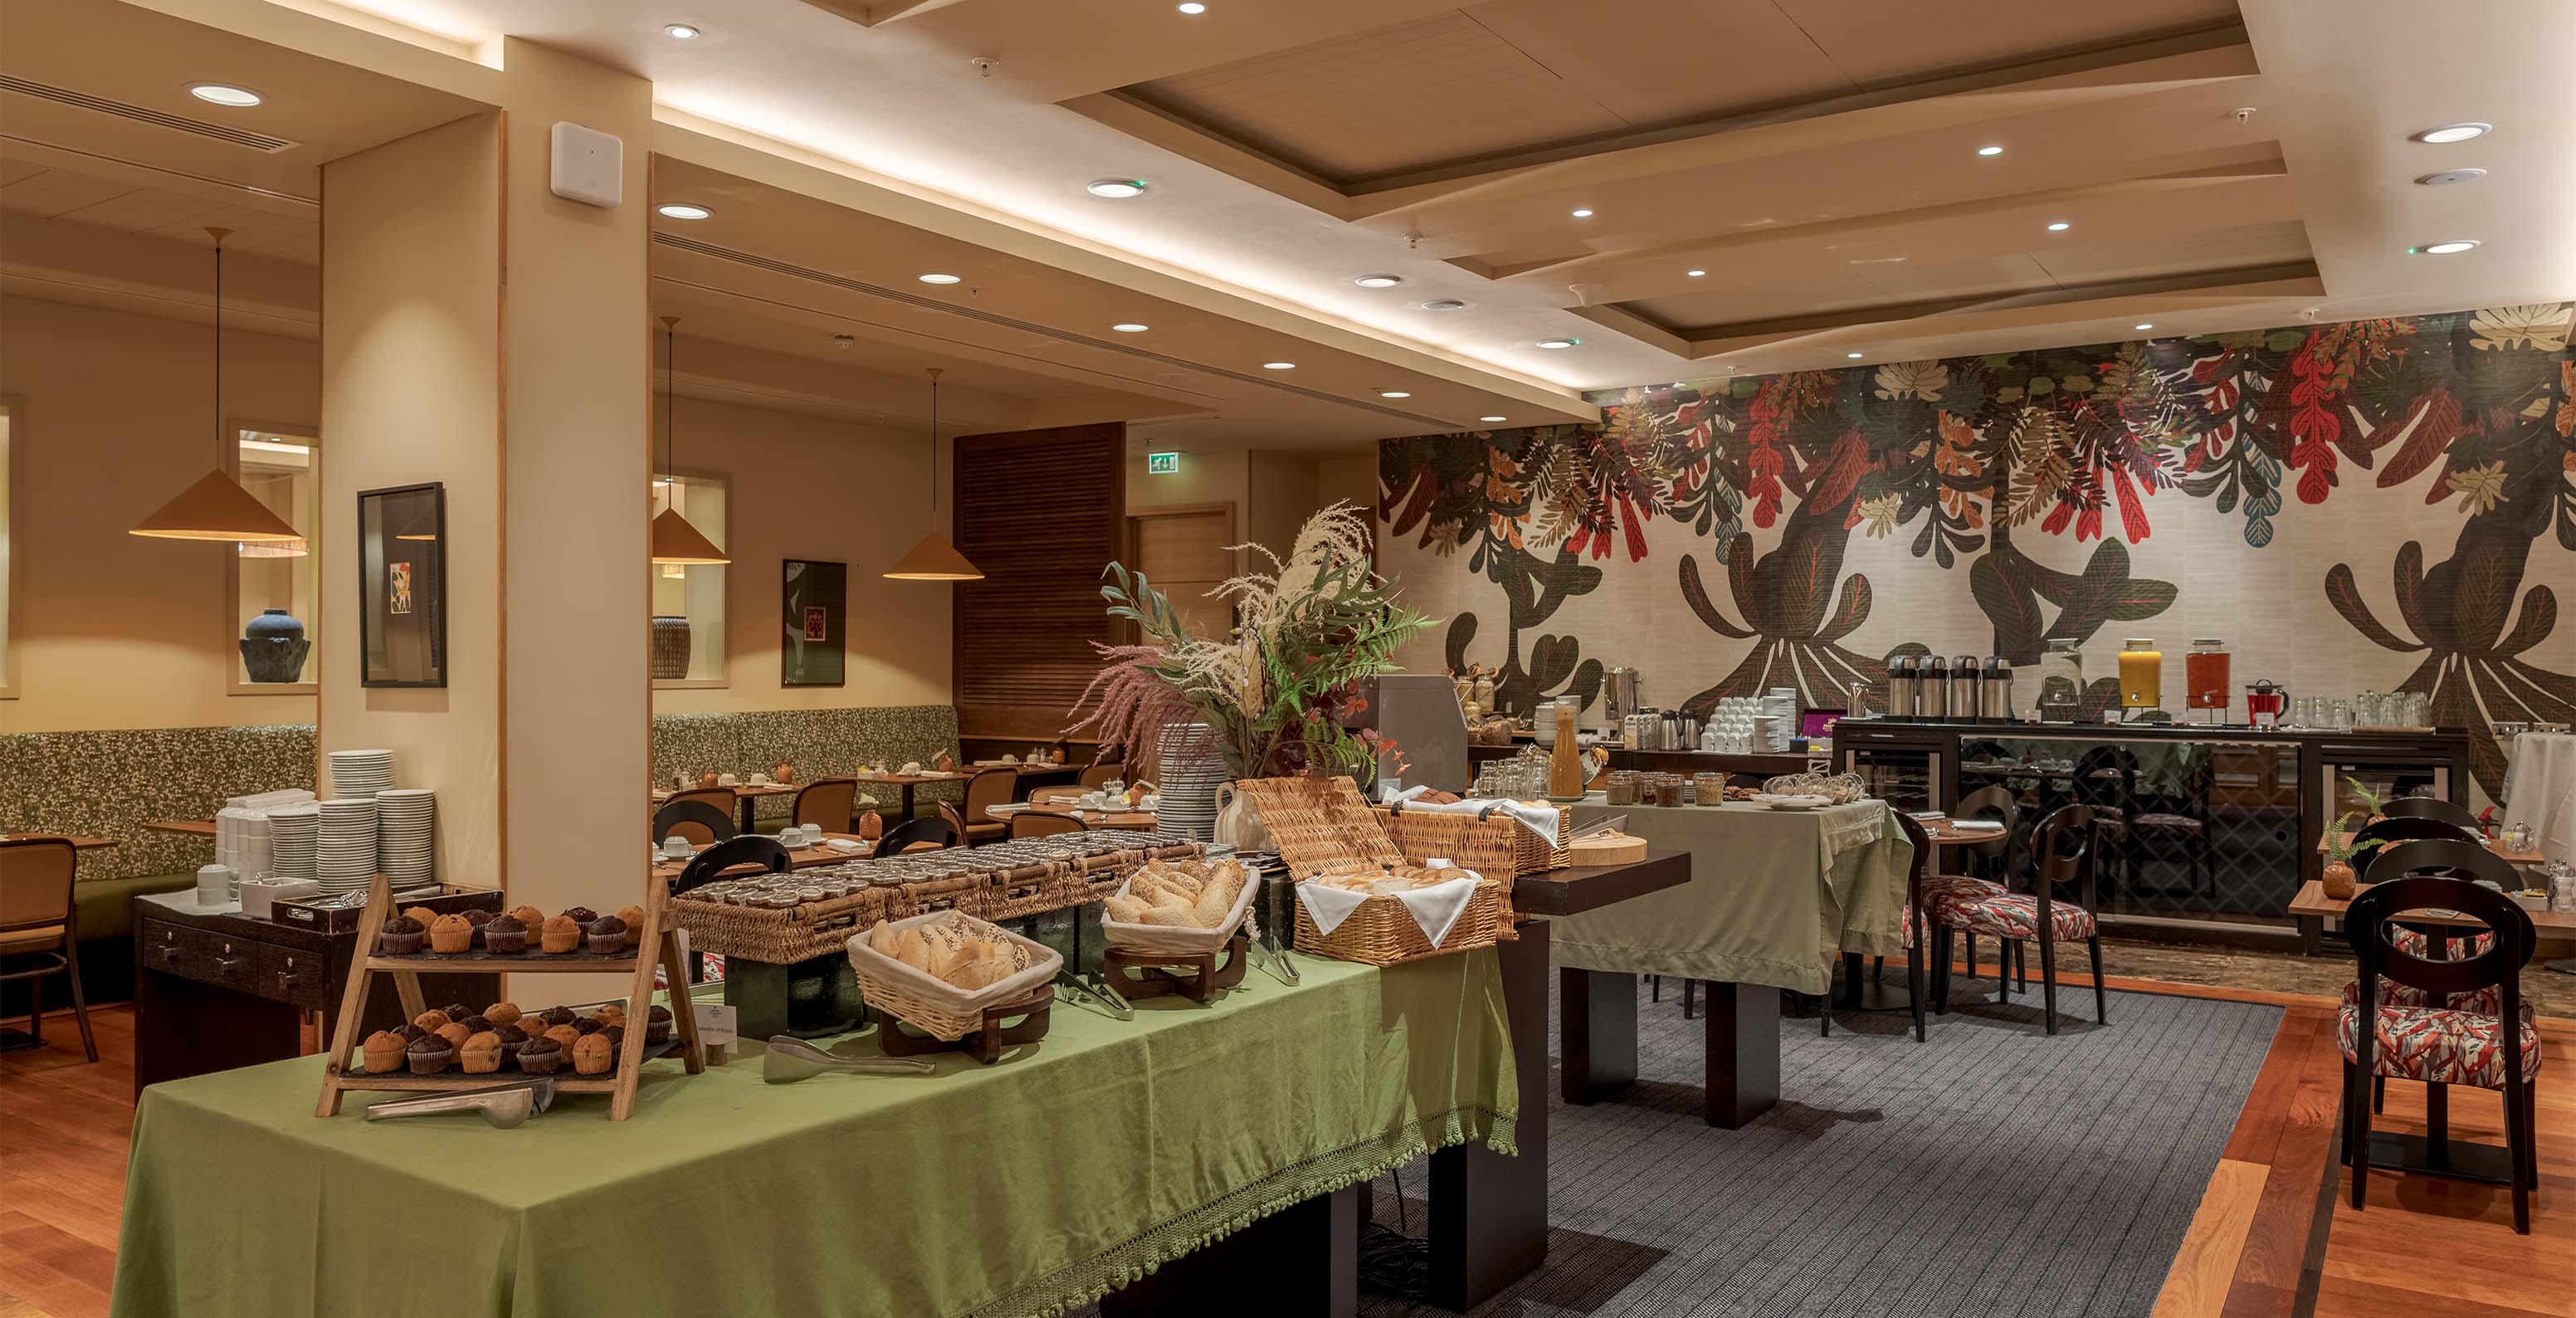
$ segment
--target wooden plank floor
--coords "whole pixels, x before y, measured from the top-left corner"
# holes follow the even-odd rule
[[[2576,1318],[2576,1025],[2545,1021],[2539,1119],[2541,1184],[2528,1237],[2511,1232],[2509,1195],[2502,1188],[2375,1171],[2361,1212],[2350,1209],[2334,1150],[2340,1072],[2331,999],[2114,978],[2114,987],[2280,1004],[2284,1019],[2154,1311],[2154,1318],[2289,1318],[2298,1313],[2303,1280],[2311,1283],[2317,1318]],[[131,1120],[133,1023],[129,1008],[93,1011],[102,1061],[85,1064],[68,1017],[48,1018],[46,1051],[0,1054],[0,1318],[101,1318],[107,1314]],[[2450,1120],[2455,1138],[2501,1142],[2501,1104],[2494,1094],[2454,1090]],[[2423,1086],[2395,1081],[2375,1129],[2421,1132]],[[2090,980],[2066,974],[2063,986]]]

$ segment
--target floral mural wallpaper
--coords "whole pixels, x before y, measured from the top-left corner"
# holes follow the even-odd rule
[[[1385,440],[1381,448],[1381,562],[1442,625],[1402,657],[1415,671],[1496,667],[1507,707],[1565,693],[1593,703],[1608,664],[1640,668],[1648,704],[1705,709],[1720,697],[1794,685],[1809,705],[1840,708],[1898,652],[1999,654],[2028,667],[2051,637],[2078,638],[2102,704],[2122,637],[2153,636],[2175,656],[2195,637],[2226,640],[2239,684],[2267,677],[2301,694],[2347,697],[2362,689],[2430,692],[2438,723],[2469,726],[2478,785],[2492,794],[2504,768],[2492,721],[2576,721],[2576,625],[2559,627],[2557,593],[2576,588],[2576,357],[2569,350],[2571,303],[1660,385],[1601,395],[1603,423]],[[2026,715],[2036,681],[2018,683]]]

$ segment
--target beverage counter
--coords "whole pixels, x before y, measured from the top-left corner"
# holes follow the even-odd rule
[[[1833,732],[1833,769],[1863,774],[1873,793],[1901,809],[1956,809],[1964,796],[1992,786],[2008,791],[2019,804],[2022,836],[2055,807],[2076,802],[2118,812],[2119,825],[2108,830],[2099,866],[2100,914],[2115,923],[2198,921],[2270,928],[2290,926],[2285,910],[2305,880],[2319,877],[2317,842],[2338,811],[2360,809],[2344,780],[2348,775],[2387,795],[2424,790],[2465,805],[2470,785],[2467,737],[2459,731],[2357,732],[2174,724],[2090,725],[2009,721],[1863,718],[1839,721]]]

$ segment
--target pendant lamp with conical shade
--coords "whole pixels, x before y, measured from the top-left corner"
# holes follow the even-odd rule
[[[232,231],[220,228],[206,229],[215,244],[214,395],[217,448],[216,467],[130,529],[130,534],[155,538],[235,542],[242,545],[302,546],[303,535],[224,471],[226,453],[222,406],[221,324],[221,243]]]
[[[650,527],[650,562],[657,564],[728,564],[730,558],[694,527],[679,510],[675,496],[664,510],[655,516]],[[675,329],[678,317],[661,317],[666,333],[666,450],[665,487],[677,496],[675,400],[676,396]]]
[[[967,581],[983,579],[983,574],[937,530],[938,388],[938,380],[943,368],[928,369],[931,386],[931,494],[932,530],[882,575],[887,579],[926,581]]]

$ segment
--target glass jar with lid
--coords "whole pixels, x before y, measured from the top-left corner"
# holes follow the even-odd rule
[[[2161,709],[2162,655],[2152,637],[2125,638],[2117,661],[2121,704],[2124,709]]]
[[[2081,710],[2084,688],[2082,657],[2077,639],[2066,637],[2049,638],[2039,664],[2039,687],[2036,699],[2038,718],[2044,722],[2074,722]]]
[[[2221,639],[2194,639],[2186,656],[2186,708],[2218,711],[2211,716],[2213,724],[2224,723],[2224,713],[2231,701],[2231,657]]]

